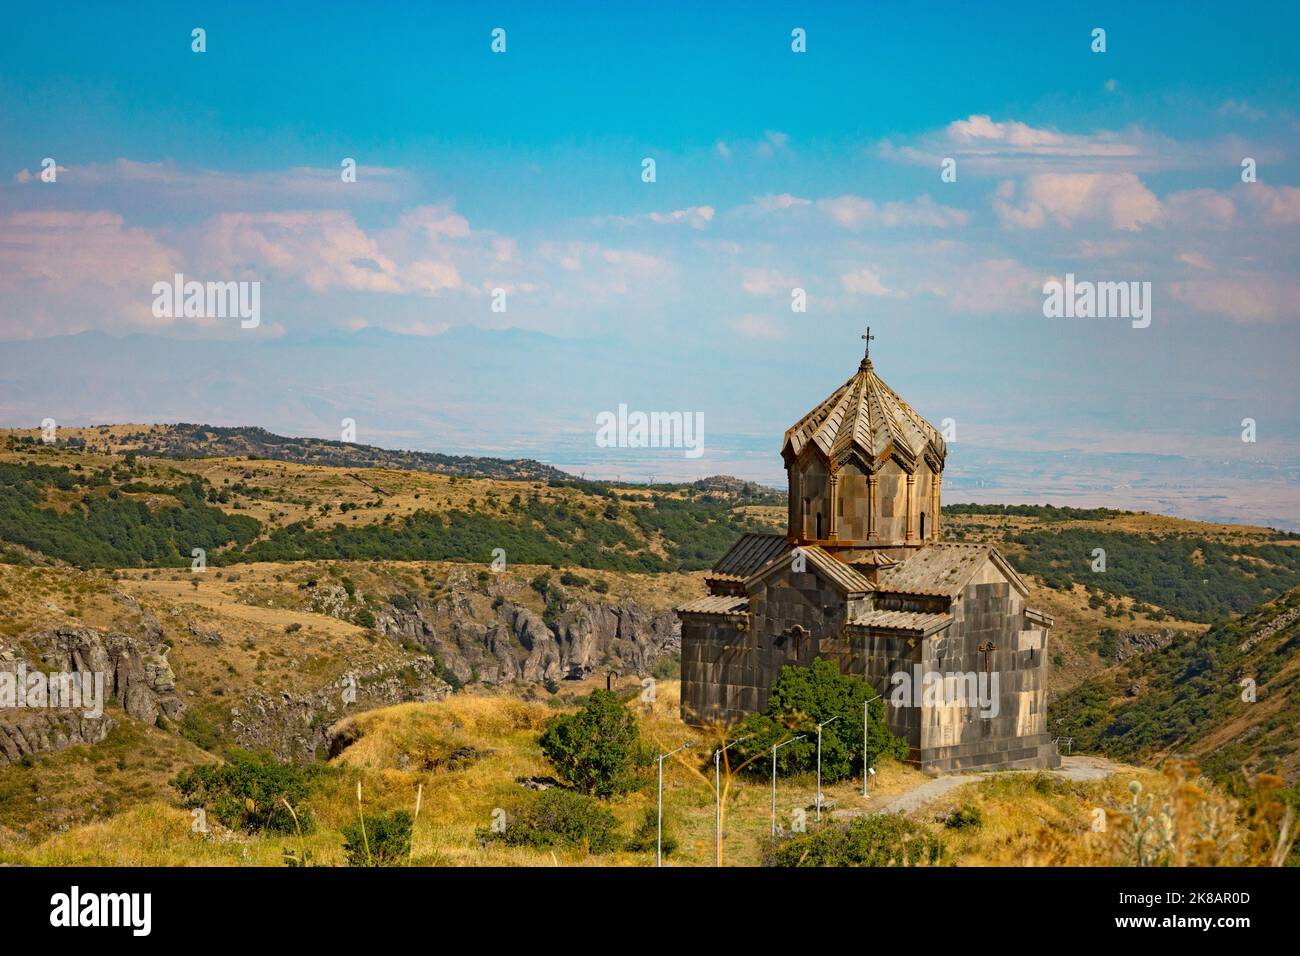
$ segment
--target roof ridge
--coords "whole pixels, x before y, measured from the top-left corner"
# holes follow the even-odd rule
[[[853,375],[786,431],[783,452],[787,459],[800,455],[808,445],[815,444],[827,459],[839,458],[848,448],[857,448],[872,463],[894,448],[910,468],[912,461],[931,454],[941,462],[946,456],[946,446],[939,431],[883,380],[870,363],[864,361]]]

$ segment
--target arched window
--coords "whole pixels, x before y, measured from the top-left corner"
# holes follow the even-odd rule
[[[926,540],[926,514],[923,510],[920,514],[920,536],[921,540]]]
[[[821,511],[818,511],[816,519],[816,539],[820,541],[823,537],[823,515]]]

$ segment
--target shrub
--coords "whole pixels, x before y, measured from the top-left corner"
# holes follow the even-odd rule
[[[626,849],[632,852],[655,852],[659,846],[659,832],[657,807],[647,807],[640,821],[626,845]],[[678,848],[678,841],[669,826],[669,820],[665,817],[662,838],[662,854],[668,856]]]
[[[979,828],[983,823],[983,812],[977,807],[970,804],[963,804],[952,811],[943,821],[946,827],[957,830]]]
[[[220,728],[197,710],[189,710],[181,720],[180,729],[181,736],[202,749],[214,753],[220,746],[222,742],[222,734]]]
[[[504,828],[498,831],[479,830],[480,838],[500,840],[511,846],[576,848],[594,854],[614,851],[619,845],[618,822],[614,815],[594,798],[570,791],[554,788],[537,793],[532,799],[517,805],[507,816]]]
[[[655,661],[651,669],[652,676],[659,680],[679,679],[681,675],[680,656],[664,656]]]
[[[737,764],[748,764],[746,771],[758,775],[771,774],[770,748],[800,732],[806,739],[784,746],[777,755],[780,773],[812,772],[816,765],[816,723],[824,722],[822,738],[822,781],[834,783],[862,771],[864,702],[876,694],[863,680],[841,674],[833,662],[819,658],[809,666],[785,666],[775,682],[764,713],[748,715],[732,732],[733,739],[752,734],[750,739],[733,747],[734,759]],[[884,722],[885,698],[871,702],[869,764],[873,765],[882,757],[906,757],[906,743],[892,734]],[[824,723],[838,717],[833,723]]]
[[[897,814],[877,814],[856,818],[846,827],[832,824],[810,833],[795,837],[780,844],[765,856],[766,865],[784,867],[818,867],[932,865],[943,861],[943,847],[939,838],[924,827]]]
[[[613,692],[599,689],[592,692],[585,706],[575,714],[558,716],[548,721],[539,741],[542,751],[562,778],[583,793],[607,797],[630,787],[630,772],[640,740],[636,720]]]
[[[170,783],[181,795],[183,805],[188,808],[203,807],[227,827],[253,833],[263,832],[290,833],[296,830],[293,817],[282,801],[294,806],[302,832],[311,832],[313,819],[309,808],[303,804],[321,768],[280,763],[271,756],[234,750],[224,764],[200,765],[181,772]]]
[[[349,866],[400,866],[409,858],[413,820],[411,812],[399,810],[387,815],[382,814],[366,818],[363,823],[361,819],[342,828],[344,839],[344,849]]]

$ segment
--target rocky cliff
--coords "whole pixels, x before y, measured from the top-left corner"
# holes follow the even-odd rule
[[[114,594],[131,616],[118,630],[61,625],[0,642],[0,670],[103,674],[104,699],[116,701],[127,716],[150,724],[182,721],[189,701],[199,723],[220,741],[294,760],[311,760],[329,749],[332,727],[347,715],[396,703],[442,699],[456,682],[496,684],[579,679],[607,666],[624,674],[647,674],[659,659],[679,652],[680,633],[676,615],[627,601],[610,603],[553,592],[541,599],[524,584],[476,587],[468,576],[438,595],[363,596],[333,585],[311,589],[310,610],[356,622],[364,609],[377,633],[392,640],[363,645],[338,676],[304,683],[302,676],[235,689],[225,675],[190,666],[180,688],[168,660],[169,644],[155,615],[124,592]],[[34,755],[102,741],[116,724],[110,713],[88,718],[79,709],[0,709],[0,765]],[[223,633],[221,619],[181,619],[170,637],[201,646],[204,655],[232,654],[241,646],[256,649],[256,638]]]
[[[464,683],[478,680],[493,684],[582,678],[607,665],[626,673],[646,674],[658,659],[680,652],[680,623],[671,611],[653,611],[633,603],[605,604],[585,600],[549,601],[543,614],[500,596],[493,597],[469,588],[457,588],[435,599],[416,597],[375,615],[376,630],[402,642],[417,643],[436,655],[454,676]]]
[[[162,629],[156,619],[146,613],[139,632],[134,636],[118,631],[104,632],[85,626],[67,626],[27,633],[19,640],[0,643],[0,670],[17,673],[21,667],[28,673],[102,675],[104,702],[115,700],[129,716],[152,724],[161,715],[173,720],[182,717],[185,707],[176,689],[175,678],[167,659],[168,648],[162,638]],[[0,708],[0,763],[14,763],[30,755],[61,750],[76,744],[101,742],[116,723],[106,712],[90,718],[84,708],[42,707],[20,709]]]

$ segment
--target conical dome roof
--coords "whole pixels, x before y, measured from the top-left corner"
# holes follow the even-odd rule
[[[800,455],[809,444],[814,445],[829,462],[844,463],[856,456],[869,470],[875,470],[892,456],[907,470],[912,471],[920,460],[927,459],[936,471],[941,470],[946,454],[946,445],[940,433],[884,382],[875,372],[871,360],[864,358],[855,374],[830,396],[786,431],[782,454],[788,464]]]

